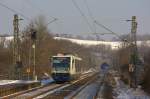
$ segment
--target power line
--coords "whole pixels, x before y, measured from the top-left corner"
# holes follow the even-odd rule
[[[99,26],[110,32],[111,33],[102,33],[102,35],[107,34],[112,34],[116,36],[123,41],[125,41],[125,39],[122,39],[121,36],[114,32],[113,31],[102,24],[98,22],[95,20],[94,22]]]
[[[35,7],[37,8],[37,11],[42,12],[48,16],[54,19],[56,19],[56,18],[45,13],[46,12],[42,9],[36,4],[32,2],[30,1],[32,0],[25,0],[28,4],[30,4],[33,9]],[[24,1],[24,0],[23,0],[23,1]],[[34,6],[34,7],[33,7],[33,6]]]
[[[91,17],[92,20],[95,20],[95,18],[94,18],[92,13],[88,5],[87,0],[84,0],[86,6],[90,17]]]
[[[2,3],[0,3],[0,7],[1,6],[7,9],[12,12],[21,16],[25,19],[30,22],[32,20],[30,18],[19,12],[13,9]],[[59,20],[57,18],[53,17],[53,20],[49,21],[46,25],[47,26],[51,23],[52,23],[57,20]]]
[[[104,25],[99,22],[96,21],[91,11],[89,6],[88,5],[87,0],[84,0],[86,6],[88,11],[89,15],[94,22],[95,23],[97,24],[101,27],[110,32],[112,33],[111,34],[113,34],[119,37],[120,39],[120,36],[116,33],[114,32],[110,29]],[[94,24],[95,30],[96,28]],[[110,34],[110,33],[108,33],[106,34]],[[95,33],[96,33],[96,32],[95,31]]]
[[[35,7],[37,8],[37,11],[42,12],[45,14],[46,14],[46,16],[50,17],[52,19],[48,20],[48,22],[46,23],[46,27],[47,26],[52,23],[59,20],[57,19],[59,18],[54,17],[49,15],[45,13],[43,9],[42,9],[37,5],[34,3],[30,1],[32,0],[26,0],[26,3],[30,4],[33,9]],[[34,7],[33,7],[33,6],[34,6]]]
[[[1,6],[5,8],[14,13],[17,13],[18,14],[27,20],[30,21],[30,18],[29,18],[23,14],[9,7],[2,3],[0,3],[0,7]]]
[[[114,34],[117,34],[102,24],[98,22],[95,20],[94,22],[97,24],[101,27],[110,32]]]
[[[87,8],[90,18],[94,21],[95,19],[92,13],[88,4],[87,0],[84,0],[84,2]],[[93,25],[95,34],[96,32],[96,27],[94,22]]]
[[[72,0],[72,1],[74,5],[78,10],[81,15],[87,23],[91,31],[93,31],[93,29],[87,18],[82,11],[78,5],[75,1],[76,0]]]

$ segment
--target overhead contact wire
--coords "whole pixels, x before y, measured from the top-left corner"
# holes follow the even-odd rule
[[[87,18],[82,11],[78,5],[74,0],[73,0],[72,1],[74,5],[78,10],[81,15],[85,20],[89,27],[92,32],[93,30],[93,29]]]
[[[88,14],[89,12],[89,16],[93,21],[94,23],[95,19],[92,13],[88,4],[87,0],[84,0],[84,2],[87,8]],[[94,32],[96,33],[96,25],[93,23]]]
[[[29,18],[23,14],[13,9],[2,3],[0,3],[0,7],[1,6],[5,8],[14,13],[17,13],[18,14],[27,20],[30,21],[30,18]]]

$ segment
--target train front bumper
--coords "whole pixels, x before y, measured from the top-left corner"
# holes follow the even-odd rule
[[[57,82],[63,82],[70,81],[71,77],[70,79],[70,74],[68,73],[52,73],[52,78]]]

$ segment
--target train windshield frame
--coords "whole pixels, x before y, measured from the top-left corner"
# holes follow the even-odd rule
[[[57,71],[68,71],[70,67],[70,61],[71,57],[53,57],[52,65],[53,69],[55,69]]]

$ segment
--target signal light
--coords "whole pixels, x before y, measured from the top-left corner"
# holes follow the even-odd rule
[[[36,40],[37,36],[36,37],[37,32],[36,31],[32,31],[34,32],[31,32],[31,38],[32,40]]]

